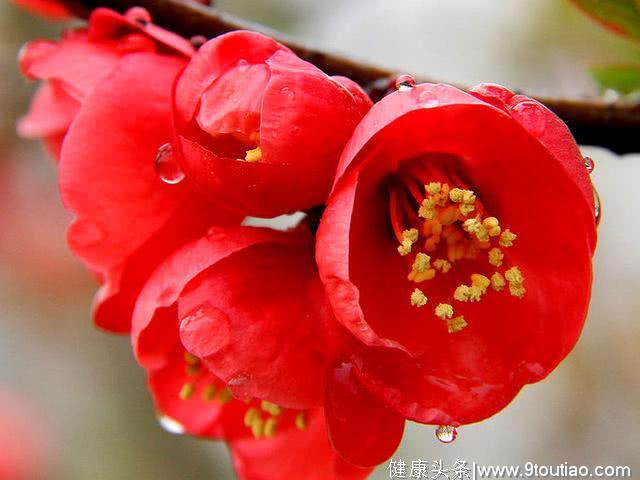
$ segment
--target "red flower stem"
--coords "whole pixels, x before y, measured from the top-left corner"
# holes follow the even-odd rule
[[[87,17],[92,10],[99,7],[107,7],[122,12],[133,6],[142,6],[150,12],[155,23],[188,38],[199,34],[209,38],[238,29],[249,29],[265,33],[291,48],[302,58],[314,64],[329,74],[348,76],[368,90],[374,100],[380,98],[393,85],[395,77],[400,73],[380,67],[352,60],[344,56],[323,52],[303,45],[292,39],[258,24],[253,24],[189,0],[63,0],[78,16]],[[536,97],[565,121],[571,129],[578,143],[605,147],[619,153],[640,151],[636,134],[640,131],[640,102],[627,100],[609,102],[599,98],[580,98]],[[426,78],[416,77],[417,82],[434,81]]]

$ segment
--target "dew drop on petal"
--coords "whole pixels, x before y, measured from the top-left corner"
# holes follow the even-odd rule
[[[415,87],[416,83],[414,77],[404,74],[406,75],[401,75],[396,78],[395,83],[395,89],[398,91],[406,91],[410,90]]]
[[[152,21],[152,18],[150,14],[145,8],[141,7],[133,7],[128,9],[125,14],[126,18],[139,24],[144,26]]]
[[[295,92],[288,87],[283,87],[280,91],[280,93],[286,97],[287,97],[288,100],[294,100],[295,98]]]
[[[250,379],[250,375],[244,372],[240,372],[238,373],[237,373],[227,382],[230,387],[240,387],[246,384]]]
[[[172,434],[181,435],[185,433],[185,427],[180,423],[176,420],[166,415],[162,415],[158,417],[159,423],[164,430]]]
[[[157,153],[155,161],[155,169],[157,174],[163,182],[172,185],[180,183],[185,177],[185,175],[175,157],[172,150],[171,144],[167,143],[160,147]]]
[[[452,443],[456,439],[457,435],[457,429],[452,426],[441,425],[437,427],[435,433],[438,440],[443,443]]]
[[[593,188],[594,204],[595,220],[596,226],[599,226],[602,216],[602,211],[600,198],[598,193],[594,186]]]
[[[584,157],[584,163],[586,170],[587,168],[588,173],[592,173],[595,167],[595,165],[594,160],[590,157],[586,156],[588,157]]]
[[[529,131],[534,135],[541,135],[547,126],[547,121],[548,115],[543,106],[536,102],[531,100],[521,102],[515,105],[512,110],[518,114],[526,118],[526,124]]]
[[[207,42],[207,38],[205,36],[201,35],[195,35],[190,38],[190,42],[193,47],[197,49],[199,49],[203,44]]]

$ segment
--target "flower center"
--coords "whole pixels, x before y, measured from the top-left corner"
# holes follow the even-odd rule
[[[448,297],[434,308],[434,315],[445,322],[449,333],[456,333],[466,328],[468,324],[463,315],[455,315],[456,304],[482,301],[483,297],[493,291],[502,292],[508,284],[508,291],[513,297],[522,298],[526,292],[522,273],[516,265],[505,270],[505,251],[513,246],[517,236],[507,228],[503,228],[498,218],[487,214],[484,207],[474,192],[458,182],[460,187],[441,181],[434,181],[421,185],[412,178],[402,183],[403,188],[393,188],[390,193],[390,215],[392,227],[398,243],[397,251],[407,261],[408,281],[418,284],[409,295],[410,304],[417,308],[424,308],[429,301],[428,294],[429,282],[438,281],[439,276],[450,275],[464,264],[472,264],[477,269],[448,293]]]

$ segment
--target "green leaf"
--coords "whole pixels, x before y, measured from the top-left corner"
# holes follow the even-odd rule
[[[577,5],[602,24],[618,33],[640,39],[640,0],[573,0]]]
[[[591,73],[603,90],[612,89],[624,94],[628,94],[633,92],[640,91],[640,65],[605,65],[591,68]]]

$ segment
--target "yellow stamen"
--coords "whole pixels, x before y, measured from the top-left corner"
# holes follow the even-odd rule
[[[420,290],[421,289],[416,288],[411,295],[411,305],[417,307],[422,307],[426,304],[428,300],[424,293]]]
[[[215,385],[211,384],[207,385],[203,391],[202,395],[202,399],[207,402],[211,401],[214,397],[216,392],[216,389]]]
[[[197,374],[200,370],[201,366],[199,364],[195,364],[191,365],[189,363],[185,368],[185,373],[190,376],[193,376]]]
[[[479,286],[473,285],[469,288],[469,301],[473,302],[482,300],[481,299],[481,297],[483,293],[482,289]]]
[[[430,262],[431,258],[429,255],[422,253],[418,253],[415,258],[412,268],[418,272],[423,272],[430,267]]]
[[[189,365],[196,365],[200,362],[199,358],[189,352],[185,352],[184,354],[184,358],[185,362]]]
[[[261,405],[262,410],[269,413],[273,416],[277,416],[281,414],[281,407],[273,403],[267,401],[263,401],[262,400]]]
[[[523,284],[509,284],[509,290],[511,295],[514,296],[518,298],[522,298],[526,292],[526,289],[521,285]]]
[[[220,393],[218,398],[220,402],[220,403],[224,404],[229,403],[232,399],[233,397],[231,392],[226,386]]]
[[[506,271],[504,275],[508,282],[511,283],[521,284],[522,283],[524,279],[521,272],[517,266],[514,266]]]
[[[513,233],[508,229],[506,229],[501,233],[499,241],[499,244],[504,247],[509,247],[513,246],[513,243],[517,236],[517,235]]]
[[[275,436],[276,432],[277,421],[275,418],[271,417],[271,418],[267,419],[264,425],[264,430],[263,432],[265,436],[270,438]]]
[[[433,264],[434,268],[441,271],[442,273],[446,273],[451,270],[452,266],[450,262],[446,260],[442,259],[436,259]]]
[[[244,418],[244,426],[249,427],[254,423],[255,419],[260,417],[260,414],[257,408],[253,407],[246,411]]]
[[[425,189],[428,194],[435,195],[439,193],[440,193],[441,189],[442,186],[440,182],[430,182],[429,184],[425,186]]]
[[[493,237],[497,236],[501,234],[501,228],[499,225],[499,220],[495,217],[487,217],[482,222],[483,226],[488,232],[489,236]]]
[[[465,286],[464,284],[457,287],[454,293],[454,299],[458,301],[465,302],[469,301],[470,295],[470,289],[466,284]]]
[[[475,206],[471,204],[460,204],[459,209],[460,213],[464,216],[466,216],[473,212],[475,210]]]
[[[184,383],[179,393],[179,398],[182,400],[186,400],[190,398],[193,394],[195,390],[195,386],[191,383]]]
[[[475,273],[471,275],[471,277],[472,285],[478,287],[481,291],[482,294],[486,293],[487,289],[491,283],[490,279],[483,275]]]
[[[251,150],[247,150],[245,156],[245,161],[252,163],[257,162],[262,159],[262,154],[261,147],[257,147]]]
[[[411,252],[413,244],[418,240],[419,231],[415,228],[410,228],[412,229],[402,231],[402,240],[401,244],[398,248],[398,252],[403,256],[404,256]]]
[[[411,271],[408,276],[408,280],[414,281],[416,283],[420,283],[424,281],[433,279],[435,277],[436,273],[435,269],[430,268],[422,272],[418,272],[414,270]]]
[[[259,438],[263,436],[264,432],[264,422],[265,421],[258,417],[254,418],[253,422],[251,424],[251,429],[252,433],[255,438]]]
[[[464,316],[458,316],[447,320],[447,325],[448,333],[455,333],[460,331],[467,327],[467,323],[464,318]]]
[[[502,265],[504,257],[504,255],[500,249],[496,247],[495,247],[488,251],[489,263],[492,265],[498,267]]]
[[[308,425],[307,418],[305,412],[299,412],[296,416],[295,423],[296,427],[300,430],[306,430],[306,429]]]
[[[453,307],[449,304],[444,304],[440,303],[435,309],[435,315],[438,317],[443,320],[447,318],[451,318],[453,315]]]
[[[491,280],[491,284],[492,288],[496,291],[501,291],[505,288],[506,282],[504,278],[499,272],[496,272],[492,275]]]

